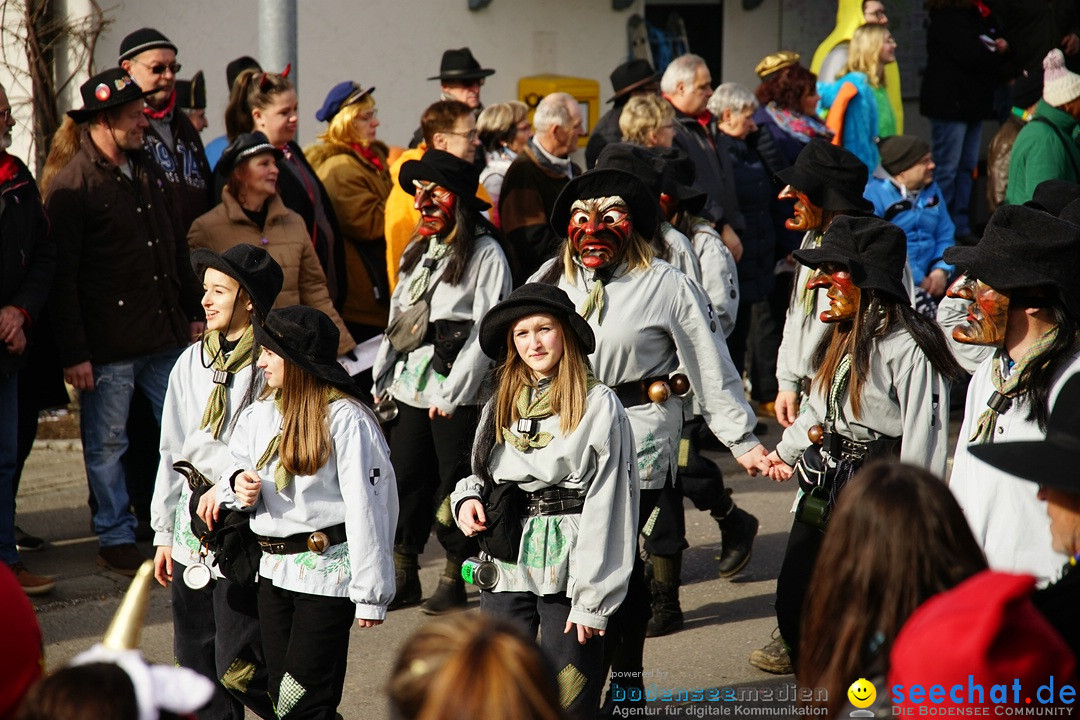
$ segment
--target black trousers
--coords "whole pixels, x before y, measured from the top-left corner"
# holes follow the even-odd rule
[[[468,538],[456,527],[449,506],[449,498],[458,480],[470,474],[470,454],[478,420],[478,409],[474,406],[459,406],[452,417],[429,419],[427,409],[415,408],[399,402],[399,416],[386,426],[389,438],[389,446],[397,480],[399,503],[399,517],[395,537],[395,550],[403,554],[418,555],[422,553],[434,522],[436,536],[450,559],[459,562],[479,552],[476,538]]]
[[[270,694],[274,699],[278,718],[290,720],[333,720],[341,699],[347,663],[350,634],[356,610],[355,604],[348,597],[329,597],[284,590],[275,586],[267,578],[260,578],[258,596],[260,625],[269,679]]]
[[[792,525],[785,554],[777,580],[776,612],[780,634],[788,645],[793,665],[797,671],[798,644],[800,640],[801,622],[806,596],[818,554],[825,534],[820,530],[796,520]]]
[[[759,402],[773,402],[779,389],[776,377],[778,352],[781,342],[786,313],[790,300],[795,273],[782,273],[776,276],[776,282],[772,291],[766,299],[753,304],[752,308],[749,340],[749,372],[752,399]]]
[[[182,578],[186,566],[174,561],[174,580],[171,584],[172,607],[174,628],[174,656],[179,665],[192,669],[216,682],[216,691],[209,705],[198,714],[200,720],[243,720],[245,706],[261,718],[275,720],[275,715],[268,691],[267,672],[260,634],[256,588],[247,588],[222,577],[204,588],[195,591],[185,585]]]
[[[539,629],[540,635],[540,647],[554,670],[565,709],[574,717],[584,720],[596,717],[601,693],[605,682],[604,671],[604,637],[594,636],[583,645],[578,642],[576,628],[567,634],[563,633],[572,605],[565,593],[541,596],[526,592],[485,592],[481,592],[481,611],[506,618],[518,624],[529,637],[535,638]]]

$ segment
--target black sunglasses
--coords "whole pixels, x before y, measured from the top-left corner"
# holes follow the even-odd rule
[[[173,62],[168,64],[162,63],[158,63],[152,65],[133,59],[133,61],[147,67],[155,75],[160,75],[164,74],[166,70],[171,70],[174,75],[178,74],[183,66],[178,62]]]

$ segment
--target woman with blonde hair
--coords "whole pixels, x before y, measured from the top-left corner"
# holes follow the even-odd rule
[[[642,95],[633,97],[627,102],[619,119],[619,127],[624,141],[648,147],[672,147],[675,131],[675,111],[669,103],[659,95]]]
[[[386,687],[395,715],[406,720],[472,720],[479,718],[526,720],[566,720],[566,715],[559,709],[559,691],[550,670],[536,646],[515,624],[489,615],[459,614],[430,622],[419,629],[402,647]]]
[[[387,325],[390,292],[385,259],[384,214],[386,201],[392,187],[387,160],[388,147],[376,138],[376,130],[380,124],[372,87],[367,89],[352,81],[346,81],[332,87],[315,118],[328,123],[317,144],[307,147],[305,155],[329,194],[338,223],[344,247],[347,288],[342,304],[341,315],[350,333],[358,343],[380,335]],[[371,385],[370,371],[365,371],[361,384],[367,389]]]
[[[501,227],[497,213],[503,179],[509,166],[526,145],[533,135],[532,127],[528,117],[528,107],[525,103],[515,100],[486,107],[477,118],[476,129],[486,155],[486,165],[480,176],[480,180],[492,198],[492,216],[495,226]]]
[[[857,28],[850,43],[847,63],[833,82],[819,82],[818,87],[821,97],[821,106],[827,109],[832,107],[845,83],[850,83],[856,90],[844,113],[841,134],[842,145],[860,158],[872,173],[880,161],[875,140],[897,134],[896,119],[885,88],[884,66],[895,61],[897,44],[886,26],[869,24]]]
[[[498,573],[497,581],[481,594],[481,610],[513,620],[533,636],[540,630],[540,644],[559,675],[564,709],[580,717],[594,717],[605,680],[603,637],[610,619],[625,597],[634,560],[637,516],[637,472],[629,420],[616,393],[595,378],[586,357],[595,349],[595,336],[587,321],[577,313],[566,292],[549,284],[527,283],[489,311],[480,326],[480,346],[498,366],[495,392],[483,410],[473,448],[473,474],[459,481],[450,501],[459,527],[468,537],[479,536],[484,559],[490,559]]]

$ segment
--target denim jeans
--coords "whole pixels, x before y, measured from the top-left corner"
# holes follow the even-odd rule
[[[950,121],[931,119],[932,154],[936,166],[934,178],[941,189],[944,201],[956,228],[956,234],[961,235],[971,233],[969,210],[974,171],[978,162],[981,139],[982,121]]]
[[[8,376],[0,376],[0,560],[9,565],[18,562],[19,558],[15,543],[14,528],[14,480],[17,464],[18,425],[17,421],[18,405],[18,374],[14,373]]]
[[[133,394],[137,388],[150,400],[154,415],[159,425],[170,372],[183,348],[171,348],[160,352],[126,361],[93,366],[94,389],[80,393],[81,415],[81,432],[86,473],[97,507],[93,515],[93,527],[102,547],[134,543],[137,521],[131,510],[121,459],[128,446],[126,423]]]

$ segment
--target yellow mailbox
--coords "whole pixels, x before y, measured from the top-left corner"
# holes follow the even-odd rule
[[[543,97],[553,92],[564,92],[574,97],[579,103],[584,126],[586,133],[579,139],[578,148],[584,148],[588,141],[589,134],[601,115],[599,93],[599,83],[592,79],[549,74],[544,74],[520,78],[518,84],[518,98],[529,107],[529,119],[531,123],[534,110]]]

